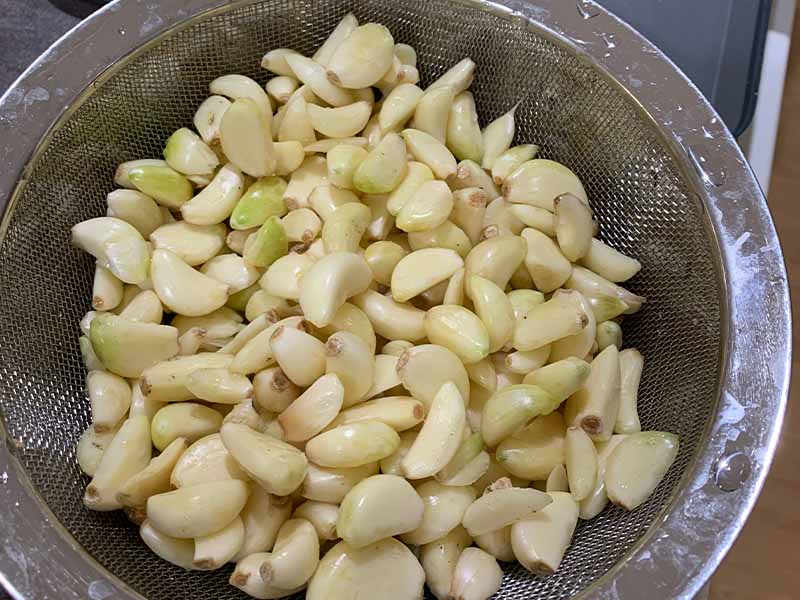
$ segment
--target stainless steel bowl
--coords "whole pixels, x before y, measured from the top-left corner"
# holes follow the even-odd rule
[[[492,119],[518,102],[518,140],[541,144],[545,156],[567,163],[584,180],[607,242],[642,259],[645,268],[630,286],[651,299],[644,311],[626,321],[626,343],[641,348],[646,358],[641,411],[643,426],[677,432],[683,445],[675,465],[649,501],[631,514],[611,507],[593,521],[582,523],[558,573],[545,580],[510,565],[499,598],[690,598],[710,576],[737,535],[763,484],[778,438],[786,399],[790,360],[790,303],[780,247],[763,197],[737,145],[701,93],[653,45],[595,4],[578,0],[427,0],[281,0],[255,1],[191,0],[152,2],[117,0],[71,31],[42,56],[0,100],[0,205],[4,214],[0,252],[0,496],[0,580],[17,598],[241,598],[223,573],[185,573],[150,554],[124,516],[87,512],[80,502],[85,479],[76,465],[74,446],[89,417],[76,331],[91,285],[91,261],[68,245],[69,226],[102,213],[114,166],[122,160],[158,156],[167,133],[191,120],[194,108],[207,94],[207,81],[224,72],[240,72],[266,81],[258,59],[267,49],[284,46],[307,52],[320,43],[345,11],[387,24],[398,39],[418,48],[424,83],[467,54],[480,65],[474,88],[481,115]]]

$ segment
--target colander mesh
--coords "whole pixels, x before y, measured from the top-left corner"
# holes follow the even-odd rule
[[[162,39],[157,45],[126,63],[98,88],[57,132],[34,168],[10,219],[0,252],[0,403],[8,433],[21,443],[19,456],[32,481],[50,508],[88,553],[148,599],[201,598],[229,599],[244,596],[227,584],[230,568],[213,573],[187,573],[158,559],[139,540],[136,528],[118,513],[105,514],[85,510],[80,499],[87,480],[76,465],[75,445],[90,416],[78,343],[78,321],[89,307],[93,263],[89,256],[69,246],[69,228],[76,222],[103,214],[115,166],[123,160],[160,156],[164,140],[174,129],[191,123],[195,108],[207,95],[208,81],[228,72],[244,73],[263,84],[268,76],[258,65],[265,50],[288,46],[309,55],[349,9],[361,20],[387,24],[397,39],[417,48],[423,84],[430,81],[459,59],[470,55],[479,65],[473,89],[484,125],[518,102],[516,141],[541,144],[542,155],[566,163],[582,178],[602,227],[602,239],[641,260],[645,268],[628,286],[650,299],[642,312],[625,320],[625,345],[640,348],[646,359],[639,404],[643,428],[668,430],[680,434],[681,448],[676,464],[648,502],[632,513],[611,507],[591,522],[582,522],[557,574],[548,578],[533,577],[518,566],[510,564],[499,598],[567,598],[585,590],[630,550],[664,509],[702,440],[703,432],[714,406],[720,363],[720,296],[713,244],[705,229],[705,217],[654,126],[640,115],[631,100],[581,60],[513,19],[483,12],[477,6],[444,0],[400,1],[277,0],[226,9]]]

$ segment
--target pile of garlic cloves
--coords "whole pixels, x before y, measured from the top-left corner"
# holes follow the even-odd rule
[[[92,422],[76,447],[80,468],[89,476],[84,505],[99,512],[121,509],[140,527],[141,538],[156,555],[187,570],[215,570],[234,562],[230,583],[255,598],[281,598],[305,589],[309,600],[365,598],[419,599],[426,583],[438,600],[484,600],[503,583],[499,562],[517,561],[537,576],[557,571],[579,519],[593,519],[610,502],[631,511],[648,499],[678,456],[677,435],[641,429],[636,405],[644,358],[636,349],[622,349],[622,319],[641,309],[646,300],[622,287],[642,266],[601,241],[584,186],[569,167],[538,157],[536,144],[514,145],[516,105],[489,123],[480,120],[470,88],[476,66],[468,57],[422,88],[413,47],[395,41],[387,27],[346,16],[311,58],[289,49],[271,50],[261,63],[271,76],[265,87],[244,75],[228,74],[213,80],[192,124],[173,133],[165,143],[164,158],[128,161],[117,168],[106,215],[74,225],[72,242],[96,258],[91,308],[79,325]]]

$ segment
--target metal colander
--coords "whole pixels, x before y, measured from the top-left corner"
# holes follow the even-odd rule
[[[43,56],[0,101],[0,203],[5,203],[0,264],[0,433],[6,443],[0,454],[0,579],[19,598],[66,598],[243,598],[228,582],[230,568],[213,573],[185,572],[157,558],[139,540],[137,529],[120,514],[87,511],[80,500],[87,480],[76,464],[75,445],[90,418],[77,339],[92,285],[93,260],[68,244],[72,224],[103,213],[115,166],[123,160],[160,156],[165,139],[176,128],[189,124],[212,79],[229,71],[248,75],[263,84],[269,75],[258,66],[264,51],[286,46],[310,55],[345,13],[352,10],[361,21],[379,21],[418,51],[422,83],[429,82],[467,55],[479,64],[473,89],[481,117],[488,123],[518,102],[516,141],[540,144],[543,156],[568,164],[584,182],[606,243],[640,259],[644,268],[628,287],[649,299],[643,311],[625,320],[625,346],[639,348],[646,358],[640,400],[642,428],[668,430],[681,436],[680,455],[662,483],[645,505],[632,512],[610,507],[593,521],[581,522],[559,571],[549,578],[533,577],[516,564],[508,566],[498,598],[638,597],[691,597],[715,568],[748,514],[768,468],[783,413],[789,360],[789,304],[781,254],[764,200],[732,139],[704,99],[654,47],[594,4],[561,0],[478,2],[458,0],[268,0],[264,2],[199,0],[153,4],[116,2],[74,30]]]

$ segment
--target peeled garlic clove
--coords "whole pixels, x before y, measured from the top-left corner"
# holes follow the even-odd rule
[[[481,430],[487,446],[493,448],[535,417],[549,413],[556,408],[557,404],[551,396],[541,388],[531,385],[519,384],[503,388],[495,392],[484,406],[481,424]]]
[[[421,499],[420,506],[424,509],[421,513],[417,527],[400,536],[403,541],[408,544],[420,545],[430,543],[445,536],[458,527],[466,510],[475,499],[475,491],[469,486],[446,486],[434,481],[426,481],[417,487],[416,492]]]
[[[235,254],[225,254],[214,257],[201,268],[200,272],[229,287],[229,293],[234,294],[251,287],[257,282],[260,276],[260,272],[255,267],[248,263],[241,257]]]
[[[314,129],[325,136],[333,138],[346,138],[351,137],[362,130],[369,119],[372,108],[369,102],[361,101],[349,105],[331,108],[325,108],[310,104],[307,108],[309,117]]]
[[[324,344],[312,335],[291,327],[278,327],[272,335],[269,342],[273,355],[284,372],[292,382],[301,387],[309,386],[325,373],[326,356]]]
[[[227,97],[235,101],[242,99],[246,99],[252,101],[262,113],[267,120],[267,127],[271,123],[272,117],[272,107],[268,96],[264,89],[255,81],[245,76],[237,74],[227,74],[210,81],[209,88],[212,93]],[[230,158],[230,156],[226,150],[225,154]]]
[[[154,401],[167,402],[174,402],[196,398],[187,386],[188,378],[193,371],[200,369],[213,369],[217,368],[226,369],[231,365],[232,357],[228,354],[207,352],[195,355],[177,358],[157,363],[144,371],[139,387],[145,396]]]
[[[244,526],[245,533],[243,542],[240,549],[233,559],[237,561],[252,554],[271,550],[276,540],[278,532],[282,524],[289,518],[291,511],[291,503],[288,498],[271,495],[257,485],[253,484],[250,491],[250,495],[246,504],[240,515]]]
[[[375,23],[368,23],[357,28],[341,42],[333,53],[327,65],[327,75],[329,80],[336,85],[352,89],[357,89],[375,85],[384,75],[391,65],[394,54],[394,41],[391,34],[387,28]]]
[[[365,205],[359,202],[345,204],[336,208],[326,221],[322,229],[322,239],[327,253],[338,253],[343,252],[356,253],[360,246],[360,242],[370,222],[372,215],[371,210]]]
[[[339,188],[347,190],[352,189],[353,185],[353,177],[360,163],[368,156],[368,152],[363,148],[346,143],[342,143],[329,150],[326,157],[328,179],[333,184]],[[325,215],[319,214],[324,219]]]
[[[569,485],[573,498],[577,503],[588,497],[595,487],[597,478],[597,454],[594,444],[585,431],[577,427],[568,427],[565,442],[565,456]]]
[[[248,494],[247,484],[237,480],[226,480],[199,484],[152,496],[147,500],[147,515],[154,527],[168,535],[180,539],[200,537],[218,532],[235,519],[245,505]]]
[[[503,194],[506,200],[515,203],[529,204],[555,212],[555,199],[562,194],[570,193],[582,202],[588,205],[587,195],[579,179],[570,169],[563,165],[554,161],[543,159],[532,159],[519,166],[514,172],[507,176],[503,184]]]
[[[452,88],[456,94],[460,93],[468,88],[472,82],[476,64],[469,58],[465,58],[457,63],[431,84],[425,89],[428,91],[444,86],[448,86]]]
[[[178,460],[186,449],[187,443],[184,438],[178,438],[168,445],[160,455],[152,459],[147,467],[137,473],[127,480],[117,493],[117,500],[122,506],[135,507],[144,507],[147,500],[150,496],[168,491],[170,487],[170,476]]]
[[[591,371],[590,364],[580,359],[571,357],[553,363],[536,370],[525,376],[524,383],[537,386],[548,392],[556,402],[561,402],[583,387]]]
[[[399,600],[413,600],[422,597],[425,578],[424,571],[415,557],[405,545],[393,538],[388,538],[356,550],[343,540],[327,552],[320,562],[316,572],[310,582],[306,594],[307,600],[350,600],[354,598],[395,598]]]
[[[479,433],[475,433],[468,436],[461,444],[453,457],[436,475],[437,480],[448,485],[445,481],[454,477],[476,457],[480,454],[483,448],[483,436]]]
[[[641,309],[642,304],[646,302],[646,298],[637,295],[607,280],[587,269],[576,265],[564,286],[565,288],[578,290],[590,299],[594,299],[593,309],[599,322],[613,318],[623,312],[630,315]]]
[[[255,376],[253,380],[255,402],[261,409],[271,412],[283,412],[303,391],[291,381],[280,368],[276,366],[259,371]]]
[[[116,434],[119,429],[114,429],[98,432],[91,424],[81,436],[77,445],[76,452],[77,461],[82,471],[87,475],[94,476],[101,459],[106,449]]]
[[[546,345],[534,350],[526,351],[517,351],[508,354],[505,359],[505,364],[508,371],[521,375],[525,375],[541,367],[547,362],[550,357],[551,351],[551,345]]]
[[[336,85],[328,79],[325,67],[310,59],[298,54],[289,54],[284,58],[296,77],[312,90],[318,97],[331,106],[342,106],[353,103],[355,99],[352,92]]]
[[[475,544],[484,551],[492,556],[499,561],[510,562],[515,560],[511,543],[511,532],[512,526],[506,526],[506,527],[487,533],[475,536]]]
[[[466,370],[457,355],[445,347],[433,344],[426,344],[407,349],[400,357],[397,364],[397,372],[403,385],[413,396],[424,404],[426,409],[430,409],[433,401],[442,386],[448,382],[453,382],[465,402],[469,397],[470,387]]]
[[[230,479],[237,479],[245,481],[249,479],[231,456],[223,444],[219,433],[214,433],[201,438],[192,444],[180,456],[171,472],[170,479],[171,485],[176,488],[190,486],[197,484]]]
[[[478,548],[468,548],[462,551],[455,568],[449,596],[455,600],[488,600],[502,585],[503,573],[494,557]]]
[[[441,248],[426,248],[411,253],[400,260],[392,272],[391,285],[393,298],[399,302],[404,302],[439,283],[446,280],[463,265],[462,259],[452,250]]]
[[[230,217],[244,190],[244,178],[240,170],[230,163],[222,167],[215,175],[211,182],[196,196],[181,206],[181,213],[185,221],[197,225],[212,225],[221,223]]]
[[[245,528],[241,518],[237,516],[233,521],[221,530],[212,534],[195,538],[193,565],[197,570],[214,570],[220,568],[236,556],[244,543],[245,535]]]
[[[127,413],[131,403],[131,389],[128,383],[123,378],[106,371],[90,371],[86,378],[86,388],[90,399],[94,429],[98,434],[117,429],[120,422]]]
[[[129,189],[136,189],[136,187],[130,179],[130,173],[133,169],[144,166],[168,167],[166,161],[157,159],[138,159],[140,160],[127,161],[119,164],[115,170],[114,179],[114,183],[121,187]]]
[[[300,297],[300,283],[315,263],[303,254],[290,253],[275,260],[268,268],[260,280],[261,287],[268,293],[277,297],[297,301]]]
[[[229,286],[203,274],[193,269],[173,253],[167,250],[158,249],[153,252],[151,274],[155,290],[164,305],[174,312],[188,316],[198,316],[208,314],[224,305],[228,297]]]
[[[598,347],[598,351],[601,351],[610,345],[616,345],[618,349],[622,347],[622,331],[620,325],[614,321],[605,321],[596,325],[596,342]]]
[[[292,210],[299,208],[309,206],[309,196],[316,187],[327,183],[327,170],[325,158],[320,156],[308,156],[297,170],[292,173],[290,179],[288,187],[284,191],[283,198],[287,207]]]
[[[421,422],[424,415],[424,408],[421,402],[413,398],[401,396],[381,398],[366,402],[345,410],[331,423],[331,428],[357,422],[373,420],[381,422],[391,427],[396,431],[402,431],[412,428]]]
[[[606,491],[611,502],[628,510],[633,510],[648,499],[668,471],[677,456],[679,448],[678,436],[670,433],[655,431],[645,431],[629,435],[616,447],[608,458],[605,474]]]
[[[471,544],[472,539],[463,527],[458,526],[445,536],[439,539],[424,545],[420,549],[420,561],[426,575],[426,581],[433,595],[439,600],[449,600],[453,575],[459,557],[464,549]]]
[[[279,104],[285,104],[289,99],[298,86],[298,82],[294,77],[286,76],[278,76],[268,81],[265,88],[269,95],[273,97]]]
[[[556,226],[556,233],[560,249],[566,258],[573,262],[578,260],[587,254],[592,243],[593,225],[593,220],[591,211],[586,203],[570,193],[564,193],[554,199]]]
[[[494,161],[490,167],[493,179],[496,184],[501,185],[509,175],[526,162],[534,158],[539,153],[539,147],[532,144],[526,144],[513,147],[502,152]]]
[[[408,479],[420,479],[432,476],[443,468],[453,458],[460,444],[460,434],[466,422],[465,403],[457,387],[451,382],[447,382],[440,388],[432,402],[425,421],[419,434],[401,463],[401,468]]]
[[[375,333],[389,340],[403,340],[418,341],[426,336],[425,327],[425,312],[410,305],[396,302],[390,297],[382,295],[373,290],[367,290],[362,293],[353,297],[353,303],[363,311],[372,323]]]
[[[356,467],[381,460],[394,452],[399,445],[400,441],[399,437],[395,431],[383,423],[376,421],[363,421],[337,427],[320,434],[308,441],[306,445],[306,454],[313,463],[326,467],[343,468]]]
[[[414,113],[417,106],[424,93],[420,88],[413,84],[407,83],[403,83],[394,88],[386,98],[383,103],[379,115],[379,123],[381,130],[385,132],[394,131],[403,126],[411,117]]]
[[[452,351],[466,364],[476,363],[488,355],[490,342],[488,332],[482,321],[473,313],[465,308],[455,305],[435,306],[428,311],[425,317],[425,331],[429,340],[434,343],[446,347]]]
[[[555,361],[572,356],[579,358],[584,357],[590,352],[595,341],[597,329],[595,316],[590,302],[582,293],[572,290],[557,290],[553,296],[566,299],[582,310],[588,317],[587,325],[579,333],[554,341],[552,349],[551,360]]]
[[[381,348],[381,354],[394,356],[399,358],[406,350],[413,347],[413,343],[403,340],[397,340],[388,342]]]
[[[151,233],[163,224],[163,218],[159,207],[152,198],[136,190],[118,189],[107,194],[108,216],[120,219],[134,226],[144,238],[148,237]]]
[[[515,290],[507,294],[514,311],[515,319],[519,320],[531,309],[536,305],[544,303],[545,299],[544,294],[538,291],[525,289],[523,290]]]
[[[580,258],[580,264],[612,282],[622,282],[628,280],[641,270],[641,262],[625,255],[597,239],[593,238],[587,253]]]
[[[286,57],[290,55],[299,55],[296,51],[284,48],[280,48],[269,51],[265,54],[261,61],[261,67],[278,75],[287,76],[294,76],[294,72],[287,62]]]
[[[244,425],[236,423],[225,423],[221,430],[222,439],[227,449],[244,470],[269,492],[281,496],[286,496],[299,487],[305,477],[308,462],[304,454],[292,446],[270,436],[258,432]]]
[[[433,180],[434,176],[430,168],[422,163],[413,161],[408,163],[408,169],[407,173],[402,181],[390,195],[387,202],[387,207],[390,213],[394,215],[398,215],[404,206],[413,196],[422,185]]]
[[[468,295],[474,304],[476,313],[486,327],[490,341],[489,352],[497,352],[512,338],[516,322],[511,304],[504,292],[493,282],[477,275],[469,275],[464,283]]]
[[[148,246],[137,229],[123,220],[112,217],[100,217],[79,223],[72,227],[72,243],[96,258],[99,266],[106,268],[118,279],[126,283],[141,284],[148,278],[150,262],[150,254]]]
[[[253,395],[253,386],[245,376],[239,374],[231,373],[227,368],[201,368],[191,372],[186,379],[186,386],[189,392],[198,398],[206,401],[221,404],[236,404]]]
[[[482,167],[487,170],[493,170],[495,164],[502,154],[507,151],[512,143],[515,132],[515,112],[518,106],[514,106],[512,109],[489,124],[483,131],[483,145],[484,155],[482,161]],[[501,181],[496,183],[502,183],[502,178]]]
[[[533,307],[517,324],[514,334],[513,346],[520,350],[532,350],[580,332],[589,324],[589,316],[580,303],[573,302],[570,296],[565,294],[556,296],[544,303]]]
[[[233,209],[230,220],[231,227],[237,230],[245,230],[260,226],[269,218],[273,216],[280,217],[287,213],[285,204],[282,197],[287,187],[286,181],[278,177],[266,177],[258,180],[252,184],[240,198]]]
[[[401,384],[396,371],[398,357],[389,355],[376,355],[374,359],[374,375],[372,385],[364,398],[372,398]],[[406,427],[410,427],[416,424],[416,422]]]
[[[570,494],[562,491],[555,491],[550,494],[553,502],[527,519],[512,526],[511,541],[515,557],[526,569],[537,575],[546,576],[555,573],[570,542],[577,522],[578,514],[577,505]]]
[[[344,406],[349,407],[366,398],[367,393],[371,388],[374,378],[374,364],[372,354],[367,346],[361,338],[354,334],[346,331],[340,331],[329,337],[325,345],[326,355],[326,373],[336,373],[344,386]]]
[[[117,494],[127,480],[147,466],[151,455],[150,432],[149,424],[146,416],[138,416],[125,421],[104,452],[91,481],[87,487],[83,499],[84,504],[92,510],[105,511],[118,509],[122,506],[117,499]]]
[[[471,93],[465,91],[456,96],[451,105],[447,124],[446,139],[447,145],[459,161],[468,159],[480,163],[483,157],[483,139],[478,120],[474,99]]]
[[[124,377],[139,377],[144,369],[160,361],[174,356],[178,350],[176,329],[172,327],[132,321],[107,313],[96,315],[91,325],[90,338],[93,350],[104,366],[110,371]]]
[[[313,574],[319,560],[319,541],[313,525],[305,519],[289,519],[281,527],[273,549],[264,559],[259,568],[259,574],[266,585],[284,589],[293,589],[305,584]]]
[[[330,540],[337,539],[339,536],[336,529],[339,515],[339,507],[335,504],[308,500],[299,505],[294,511],[292,517],[306,519],[311,523],[316,531],[319,540]]]
[[[497,460],[503,468],[513,475],[529,480],[544,480],[556,465],[564,463],[564,442],[566,427],[561,413],[555,411],[549,414],[537,417],[527,426],[499,444],[495,455]]]
[[[243,336],[239,342],[235,339],[233,343],[236,347],[240,346],[229,367],[231,371],[245,375],[258,372],[274,363],[274,358],[269,341],[273,333],[281,326],[302,328],[302,317],[288,317],[276,323],[272,323],[266,319],[266,314],[252,323],[258,322],[258,326],[251,331],[246,342]],[[219,352],[233,352],[234,348],[226,347]],[[240,335],[247,333],[246,328]]]
[[[219,163],[218,157],[208,145],[195,133],[187,128],[180,128],[169,137],[166,143],[164,151],[164,157],[169,166],[175,170],[186,175],[201,175],[213,173]]]
[[[325,41],[319,48],[313,56],[313,60],[326,67],[336,50],[341,44],[358,26],[358,19],[351,13],[347,13],[337,25]]]
[[[526,226],[539,231],[550,238],[556,237],[555,220],[554,214],[545,209],[529,205],[521,204],[508,204],[511,215]]]
[[[260,568],[263,563],[270,555],[265,552],[256,552],[239,558],[235,568],[229,580],[231,585],[241,590],[251,597],[264,600],[288,597],[302,590],[303,586],[292,589],[283,589],[266,584],[260,573]]]
[[[264,223],[257,232],[246,239],[243,257],[245,261],[256,267],[268,267],[288,253],[288,239],[280,219],[276,216],[271,216]]]
[[[643,356],[635,349],[627,349],[619,353],[620,373],[620,402],[616,422],[613,430],[618,433],[635,433],[641,431],[641,426],[637,410],[638,392],[643,366]]]
[[[549,495],[540,491],[530,488],[506,487],[487,492],[480,498],[476,500],[467,508],[463,518],[463,525],[472,536],[494,531],[517,522],[526,518],[550,504],[552,500]]]
[[[566,405],[565,418],[570,425],[582,427],[595,441],[606,441],[611,437],[618,414],[620,390],[620,369],[619,352],[616,346],[609,346],[594,358],[591,364],[591,372],[583,387],[570,397]]]
[[[389,193],[399,186],[407,172],[406,146],[403,140],[398,134],[388,133],[358,166],[353,176],[353,185],[359,191],[371,194]]]
[[[453,195],[453,210],[450,217],[454,224],[461,228],[468,237],[472,244],[477,244],[480,240],[480,233],[483,227],[484,216],[486,212],[486,208],[488,196],[485,191],[480,188],[474,187],[457,190]]]
[[[453,196],[447,185],[441,181],[427,181],[421,185],[405,203],[397,215],[397,227],[403,231],[412,232],[419,232],[433,229],[446,222],[453,208]]]
[[[413,531],[422,523],[424,506],[421,498],[411,485],[401,477],[393,475],[374,475],[355,485],[347,494],[341,504],[336,528],[339,536],[353,548],[359,548],[393,536]]]
[[[495,367],[489,358],[484,358],[481,361],[465,366],[469,379],[490,392],[494,392],[497,385],[497,379]]]
[[[225,112],[231,104],[227,98],[219,95],[213,95],[204,100],[194,115],[193,123],[203,141],[207,144],[211,144],[219,139],[219,125]]]
[[[525,228],[521,234],[527,245],[527,252],[525,258],[525,264],[537,288],[543,292],[550,292],[562,286],[568,279],[572,271],[572,266],[552,239],[537,229],[531,228]]]
[[[513,274],[522,262],[526,253],[526,241],[517,236],[503,235],[487,239],[480,243],[472,249],[466,259],[465,264],[467,271],[493,281],[499,288],[504,289]]]
[[[177,209],[192,197],[193,193],[192,185],[186,177],[180,173],[167,166],[153,165],[141,165],[128,169],[127,176],[133,187],[152,198],[161,205],[171,209]]]
[[[329,324],[338,310],[348,298],[366,290],[372,278],[371,270],[365,260],[357,254],[347,252],[337,252],[326,256],[311,266],[301,281],[299,300],[306,318],[319,328]]]
[[[374,462],[353,468],[326,468],[310,463],[307,474],[300,491],[303,497],[312,500],[337,504],[341,502],[352,487],[362,480],[378,472],[378,463]]]
[[[97,310],[112,310],[118,306],[123,298],[123,283],[118,279],[107,269],[98,264],[95,269],[92,294],[92,307]]]
[[[453,190],[457,190],[472,187],[478,187],[482,189],[487,193],[489,200],[493,200],[500,196],[500,191],[495,184],[492,179],[482,167],[474,161],[467,159],[458,163],[458,168],[455,174],[449,178],[447,182]]]
[[[302,144],[309,144],[316,141],[316,137],[308,108],[314,105],[309,105],[302,95],[295,95],[286,105],[278,127],[278,140],[282,142],[289,141],[296,141]]]
[[[443,180],[457,172],[457,164],[455,158],[444,144],[426,132],[415,129],[406,129],[401,133],[410,152],[416,160],[428,166],[437,178]]]
[[[224,114],[220,126],[220,136],[223,150],[228,159],[242,171],[254,177],[260,177],[270,175],[275,171],[276,159],[272,139],[270,123],[271,117],[265,116],[262,107],[253,100],[244,97],[235,101]]]
[[[447,285],[443,299],[441,304],[448,305],[462,305],[464,300],[464,282],[466,275],[466,270],[461,268],[452,275]]]
[[[161,451],[165,450],[172,442],[180,437],[185,438],[188,443],[192,443],[205,436],[217,432],[222,424],[222,415],[210,407],[190,402],[183,402],[164,406],[154,415],[151,425],[151,432],[154,446]]]
[[[376,337],[372,325],[364,312],[353,304],[345,303],[338,310],[329,324],[318,331],[326,338],[340,331],[347,331],[357,336],[362,339],[369,349],[371,354],[375,353]]]
[[[149,549],[162,559],[187,570],[194,570],[193,558],[195,545],[193,540],[189,539],[180,539],[169,536],[161,532],[155,528],[150,520],[145,520],[141,525],[139,530],[140,536]]]
[[[145,290],[137,294],[119,314],[120,317],[129,320],[147,323],[160,324],[163,317],[163,308],[157,295],[151,290]]]
[[[348,190],[338,188],[334,185],[324,184],[316,187],[309,197],[309,203],[311,207],[320,217],[323,221],[328,222],[338,208],[348,204],[359,204],[360,200],[356,194]],[[351,208],[337,218],[340,222],[337,228],[342,230],[345,221],[342,217],[346,215],[356,217],[359,222],[355,232],[351,232],[353,236],[357,235],[357,230],[365,226],[364,222],[367,218],[366,211]],[[329,241],[333,241],[329,232]],[[346,145],[341,148],[348,148]],[[359,148],[355,150],[363,150]]]
[[[163,225],[150,234],[150,240],[156,249],[168,250],[191,266],[196,266],[204,263],[218,254],[225,244],[226,229],[224,224],[206,226],[194,225],[183,221]]]
[[[414,128],[427,133],[443,144],[446,140],[448,120],[455,95],[453,88],[448,86],[443,86],[433,89],[428,89],[418,101],[414,114]]]
[[[344,388],[338,377],[334,374],[328,374],[319,378],[301,395],[288,406],[277,418],[285,433],[285,440],[290,441],[305,441],[318,434],[333,421],[341,408],[344,397]]]
[[[598,465],[595,486],[590,495],[579,503],[579,517],[585,520],[592,519],[602,512],[608,502],[608,497],[606,492],[605,477],[606,465],[610,456],[619,444],[629,436],[626,435],[614,435],[606,442],[599,442],[596,444]]]

